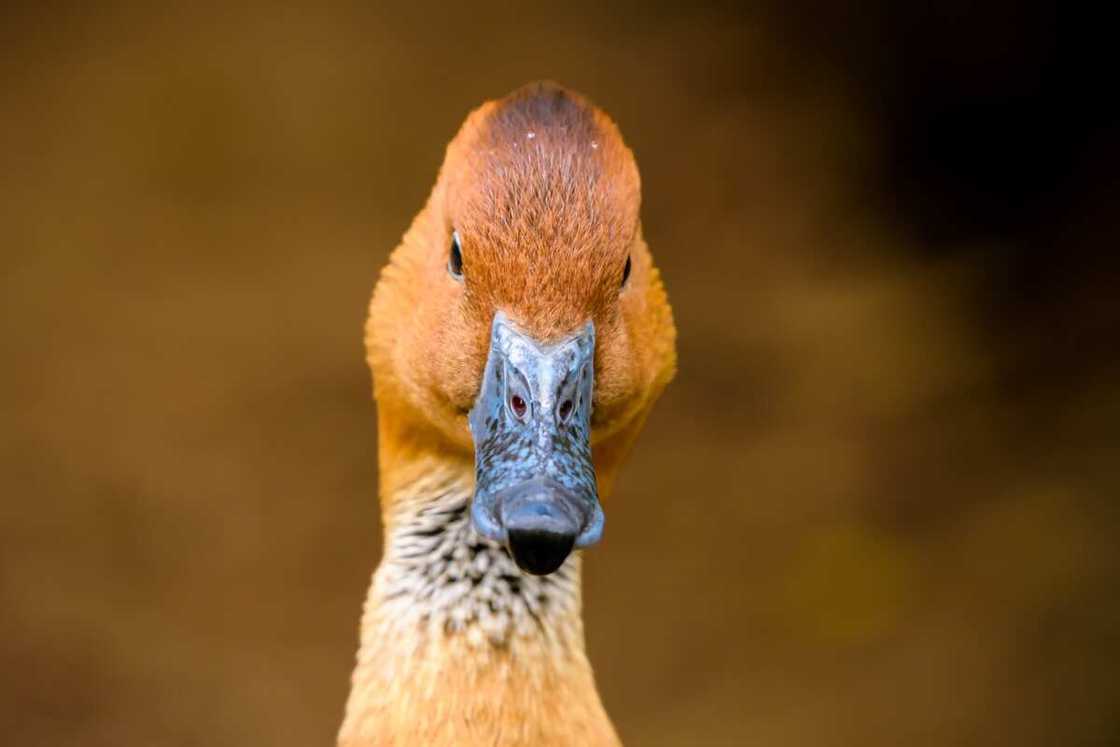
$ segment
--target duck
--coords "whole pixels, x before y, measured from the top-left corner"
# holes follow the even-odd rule
[[[635,159],[612,119],[582,95],[555,83],[540,81],[472,110],[448,146],[432,191],[378,277],[370,303],[365,342],[377,412],[379,492],[384,544],[361,615],[359,648],[338,739],[339,747],[479,745],[617,745],[621,743],[600,698],[585,647],[580,581],[583,550],[599,542],[605,527],[604,503],[652,407],[676,371],[676,331],[665,289],[642,233],[640,177]]]

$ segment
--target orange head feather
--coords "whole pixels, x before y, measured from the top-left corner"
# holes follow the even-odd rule
[[[499,310],[540,341],[557,340],[592,320],[596,334],[592,440],[601,481],[625,448],[612,448],[609,441],[629,442],[658,393],[670,379],[676,366],[672,314],[640,228],[640,177],[632,154],[609,117],[582,97],[554,84],[531,84],[500,100],[486,103],[470,114],[450,145],[428,203],[414,221],[377,284],[367,328],[367,346],[381,412],[382,455],[403,448],[469,456],[472,444],[466,416],[479,394],[494,314]],[[462,262],[461,279],[448,270],[453,234],[458,236]]]

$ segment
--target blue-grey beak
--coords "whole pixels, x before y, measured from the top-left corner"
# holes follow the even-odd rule
[[[570,338],[545,346],[524,334],[500,310],[493,319],[489,352],[480,392],[468,419],[475,447],[476,485],[471,514],[477,532],[505,545],[520,568],[540,576],[557,570],[573,549],[594,545],[602,536],[604,517],[599,502],[590,445],[590,421],[594,375],[594,325],[590,322]]]

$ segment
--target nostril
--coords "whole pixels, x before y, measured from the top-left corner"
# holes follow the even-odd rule
[[[560,419],[566,421],[571,414],[573,409],[573,403],[571,399],[565,399],[560,404],[558,412]]]
[[[514,394],[510,399],[510,405],[511,409],[518,418],[523,418],[527,410],[527,404],[521,396]]]

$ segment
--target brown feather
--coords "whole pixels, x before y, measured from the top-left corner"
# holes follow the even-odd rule
[[[670,306],[641,233],[640,180],[634,158],[611,119],[583,98],[553,83],[532,84],[472,112],[450,145],[432,193],[383,271],[371,302],[366,338],[378,406],[382,504],[387,548],[398,530],[437,496],[423,492],[434,474],[469,496],[473,486],[472,445],[465,416],[479,390],[493,314],[500,309],[541,340],[557,339],[593,320],[597,333],[592,444],[601,497],[609,494],[619,467],[653,403],[675,371],[675,333]],[[495,648],[479,647],[467,635],[451,634],[434,639],[419,629],[399,630],[385,598],[386,560],[375,575],[363,621],[362,649],[340,742],[346,745],[421,744],[617,744],[617,738],[602,708],[584,652],[578,593],[578,561],[572,560],[575,596],[531,633]],[[452,230],[462,238],[463,278],[457,281],[447,270]],[[633,269],[621,288],[628,257]]]

